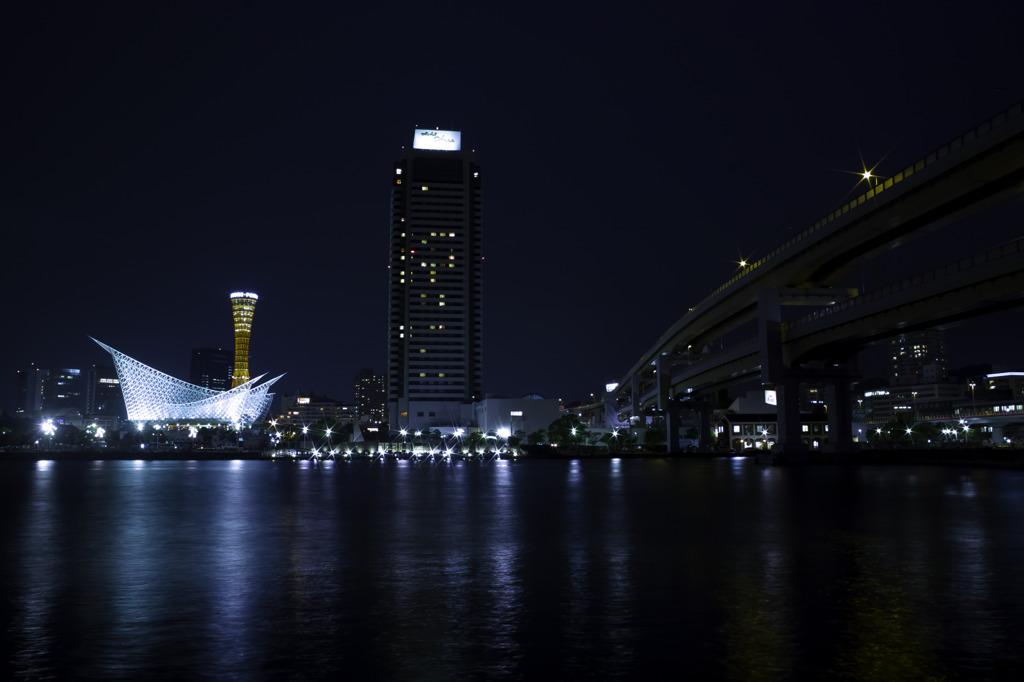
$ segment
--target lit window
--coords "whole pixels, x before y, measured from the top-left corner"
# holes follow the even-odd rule
[[[429,187],[427,186],[422,186],[421,189],[423,191],[428,191]]]
[[[419,351],[421,353],[425,353],[427,352],[426,349],[421,348]]]

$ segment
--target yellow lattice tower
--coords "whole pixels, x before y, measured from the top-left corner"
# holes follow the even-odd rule
[[[256,303],[258,299],[257,294],[249,292],[235,292],[230,295],[231,301],[234,326],[235,346],[234,364],[232,375],[232,388],[236,387],[249,381],[249,347],[252,324]]]

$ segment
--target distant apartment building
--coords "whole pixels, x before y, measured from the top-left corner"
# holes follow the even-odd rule
[[[192,350],[189,383],[206,388],[222,391],[231,387],[232,362],[232,352],[218,348],[196,348]]]
[[[113,366],[94,366],[87,373],[85,384],[85,405],[84,414],[88,417],[108,417],[112,419],[126,416],[124,408],[124,401],[118,376]]]
[[[945,333],[939,330],[926,330],[898,335],[890,341],[891,357],[891,366],[890,385],[895,386],[905,386],[923,384],[936,384],[949,382],[949,372],[945,341]]]
[[[28,415],[41,412],[42,408],[43,382],[49,371],[33,365],[25,370],[18,370],[15,385],[15,415]]]
[[[379,428],[386,428],[387,418],[387,379],[386,375],[374,373],[373,368],[364,368],[357,372],[354,379],[354,394],[357,420],[362,423]]]
[[[276,420],[278,428],[290,427],[299,428],[312,425],[318,422],[325,421],[331,424],[339,422],[346,423],[354,423],[356,419],[356,409],[354,405],[343,403],[330,398],[311,395],[295,394],[281,397],[281,406],[279,415]]]

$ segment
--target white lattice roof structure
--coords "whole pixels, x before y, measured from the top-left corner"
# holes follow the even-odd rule
[[[140,362],[97,340],[93,339],[112,356],[123,394],[129,421],[253,423],[263,417],[269,409],[273,396],[268,390],[282,375],[256,385],[266,375],[261,375],[227,391],[219,391],[194,385],[167,375]]]

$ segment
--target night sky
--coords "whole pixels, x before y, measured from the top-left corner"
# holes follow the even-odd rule
[[[619,378],[681,313],[734,273],[739,258],[757,258],[850,198],[862,163],[887,176],[1024,97],[1024,2],[806,3],[783,10],[770,3],[380,3],[26,3],[0,18],[2,97],[0,204],[3,311],[0,408],[12,408],[15,370],[29,366],[76,367],[110,363],[91,335],[171,375],[187,378],[192,347],[232,345],[229,292],[258,291],[250,367],[254,373],[286,374],[277,392],[311,391],[351,401],[353,374],[363,366],[385,371],[390,169],[417,126],[462,130],[463,146],[475,149],[484,180],[485,311],[485,391],[577,399]],[[982,228],[1020,237],[1024,204],[1016,199],[951,236],[934,237],[883,264],[889,278],[962,256]],[[1017,341],[961,329],[951,336],[952,365],[991,361],[1024,369]]]

